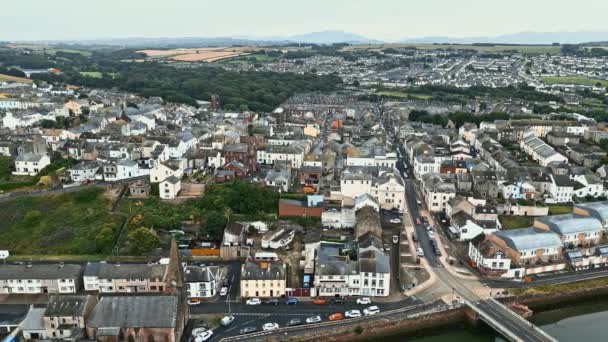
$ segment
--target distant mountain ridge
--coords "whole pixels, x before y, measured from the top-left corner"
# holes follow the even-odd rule
[[[298,35],[294,35],[283,38],[283,40],[298,42],[320,44],[347,43],[352,44],[380,44],[385,42],[379,40],[368,38],[358,34],[335,30],[329,30],[325,31],[313,32]]]
[[[560,43],[561,44],[576,44],[600,41],[605,41],[608,37],[608,31],[583,31],[579,32],[523,32],[497,36],[493,37],[445,37],[439,36],[433,37],[411,38],[405,38],[399,41],[402,43],[417,44],[439,44],[443,43],[456,44],[488,43],[503,44],[524,44],[528,45]]]

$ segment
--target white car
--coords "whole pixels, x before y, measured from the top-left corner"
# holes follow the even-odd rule
[[[433,231],[431,230],[429,230],[428,233],[429,238],[433,239],[434,237],[435,239],[435,235]]]
[[[394,218],[396,219],[392,219],[388,222],[395,224],[397,224],[401,223],[401,220],[399,218]]]
[[[351,318],[355,318],[363,316],[359,310],[350,310],[345,312],[345,317]]]
[[[195,336],[194,342],[201,342],[208,341],[213,335],[213,331],[211,330],[207,330]]]
[[[263,331],[269,331],[274,330],[279,328],[279,324],[275,323],[267,323],[263,325],[262,328]]]
[[[416,252],[419,257],[423,257],[424,255],[423,249],[419,247],[416,250]]]
[[[234,322],[235,318],[234,316],[230,315],[223,317],[220,322],[222,326],[228,326]]]
[[[221,288],[220,292],[220,296],[226,296],[228,293],[228,287],[225,286]]]
[[[367,297],[363,297],[365,298],[358,298],[356,301],[357,304],[364,305],[368,305],[372,303],[371,299]]]
[[[380,311],[380,309],[376,306],[371,306],[363,311],[364,315],[366,316],[378,314]]]
[[[202,334],[203,333],[208,330],[208,329],[204,327],[200,327],[198,328],[194,328],[191,333],[193,337],[195,337]]]
[[[399,241],[399,236],[397,235],[393,235],[393,236],[392,240],[394,244],[398,243]]]
[[[261,298],[252,298],[246,301],[246,305],[260,305],[262,303],[260,299]]]
[[[314,316],[306,318],[306,320],[305,320],[307,324],[313,323],[317,323],[322,321],[322,319],[321,317],[317,315],[318,316]]]

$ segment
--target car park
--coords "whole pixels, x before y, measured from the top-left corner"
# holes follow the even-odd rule
[[[187,303],[189,304],[187,305],[194,306],[199,305],[201,304],[201,300],[198,298],[190,298],[192,299],[188,299]]]
[[[376,306],[370,306],[369,308],[365,309],[363,313],[367,316],[372,315],[378,314],[380,311],[380,309]]]
[[[363,316],[362,315],[360,311],[355,309],[356,310],[350,310],[345,312],[345,317],[351,318],[355,318]]]
[[[307,320],[305,320],[307,324],[316,323],[321,322],[322,320],[321,316],[315,315],[317,316],[312,316],[305,319]]]
[[[328,318],[329,321],[333,321],[342,320],[344,317],[344,315],[340,312],[336,313],[334,313],[329,315]]]
[[[261,304],[261,300],[258,298],[252,298],[246,301],[246,305],[259,305]]]
[[[372,303],[371,299],[367,297],[362,297],[364,298],[358,298],[356,301],[357,304],[364,305],[368,305]]]
[[[229,315],[227,316],[225,316],[221,319],[220,324],[223,326],[228,326],[234,322],[235,318],[235,316]]]
[[[242,334],[247,334],[252,333],[257,331],[257,328],[253,326],[249,326],[242,329],[240,329],[239,334],[244,335]]]
[[[266,323],[262,326],[262,330],[265,331],[269,331],[274,330],[279,328],[279,324],[278,323],[270,322],[271,323]]]
[[[293,318],[295,319],[292,319],[285,324],[288,326],[297,326],[303,324],[302,320],[298,318]]]
[[[225,286],[221,288],[220,292],[220,296],[222,296],[222,297],[227,295],[228,293],[228,287],[225,287]]]

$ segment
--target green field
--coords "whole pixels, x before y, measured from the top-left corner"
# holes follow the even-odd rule
[[[594,86],[598,83],[600,83],[602,87],[608,87],[608,80],[601,80],[593,79],[585,77],[577,76],[548,76],[546,77],[541,77],[544,83],[548,85],[559,84],[570,84],[579,85]]]
[[[111,202],[103,196],[101,189],[92,188],[72,193],[60,195],[50,195],[38,197],[23,197],[6,202],[2,202],[0,213],[0,249],[8,250],[13,254],[81,254],[96,255],[109,253],[114,245],[116,235],[125,218],[124,214],[112,215],[109,210]],[[99,233],[104,228],[109,229],[109,234],[103,236]]]
[[[573,212],[573,207],[568,205],[550,205],[549,207],[548,205],[549,211],[549,215],[556,215],[569,214]]]
[[[470,49],[482,52],[499,52],[515,50],[521,53],[536,54],[543,54],[547,53],[554,54],[559,54],[561,50],[561,46],[539,45],[503,45],[487,46],[469,45],[447,44],[379,44],[375,45],[354,45],[343,48],[345,51],[354,50],[380,50],[390,48],[399,48],[414,47],[421,50],[450,49],[458,50],[459,49]]]
[[[524,228],[527,228],[532,226],[534,218],[529,216],[515,216],[499,215],[499,219],[502,225],[502,229],[504,230]]]
[[[84,71],[79,73],[81,74],[81,75],[94,78],[102,78],[102,74],[101,72],[93,71]]]
[[[224,59],[223,59],[217,62],[223,63],[236,64],[241,64],[252,63],[250,59],[255,58],[256,62],[272,62],[277,60],[277,58],[276,57],[272,57],[265,54],[250,54],[252,55],[241,56]]]
[[[411,94],[406,92],[392,91],[380,91],[376,93],[376,94],[380,96],[387,96],[391,97],[408,98],[422,100],[428,100],[432,98],[430,95],[420,94]]]

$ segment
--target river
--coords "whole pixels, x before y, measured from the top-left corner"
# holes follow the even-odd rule
[[[589,342],[600,341],[607,341],[608,323],[608,298],[598,298],[597,300],[583,302],[541,312],[533,316],[532,322],[539,326],[560,342],[579,341]],[[405,341],[428,342],[458,342],[462,341],[471,342],[496,342],[503,341],[492,329],[484,325],[474,327],[465,323],[442,328],[422,331],[416,335],[398,336],[393,336],[372,340],[377,341],[397,342]]]

